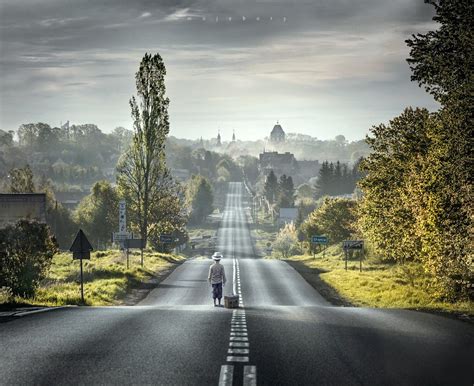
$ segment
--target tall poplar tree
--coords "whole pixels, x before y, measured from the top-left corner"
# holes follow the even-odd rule
[[[146,241],[148,234],[152,208],[159,199],[159,181],[166,174],[165,155],[164,151],[166,138],[169,132],[169,121],[168,112],[169,100],[165,94],[165,81],[166,69],[160,54],[153,55],[146,53],[141,62],[136,77],[137,97],[133,96],[130,101],[131,113],[134,131],[132,144],[119,163],[117,182],[127,202],[129,214],[138,227],[142,238]]]

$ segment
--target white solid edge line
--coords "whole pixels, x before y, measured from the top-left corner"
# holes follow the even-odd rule
[[[67,308],[76,307],[77,306],[58,306],[56,307],[48,307],[34,310],[28,311],[20,311],[16,313],[14,313],[10,316],[18,317],[21,317],[34,314],[63,309]]]

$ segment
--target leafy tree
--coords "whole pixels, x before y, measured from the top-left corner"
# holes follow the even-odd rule
[[[411,80],[416,81],[445,106],[451,103],[454,98],[468,108],[468,102],[472,101],[472,94],[473,74],[472,70],[473,62],[473,55],[472,48],[474,40],[474,30],[472,25],[474,6],[471,0],[425,0],[425,3],[431,4],[435,9],[436,14],[432,19],[441,25],[437,30],[431,31],[425,34],[417,34],[406,41],[410,51],[410,56],[407,60],[412,71]]]
[[[57,245],[46,224],[42,224],[35,221],[21,220],[14,225],[10,225],[0,230],[0,287],[7,287],[11,289],[13,295],[29,297],[33,295],[40,282],[45,276],[50,265],[53,257],[57,250]]]
[[[120,188],[129,205],[129,209],[145,243],[148,235],[152,204],[159,196],[159,181],[165,172],[165,156],[164,152],[165,140],[169,132],[168,106],[169,102],[165,95],[165,87],[164,78],[166,74],[166,69],[160,54],[151,55],[147,53],[143,58],[136,76],[137,99],[132,96],[130,103],[134,128],[133,142],[129,149],[119,163],[117,181]]]
[[[380,252],[394,260],[419,259],[423,262],[425,269],[434,275],[434,282],[441,297],[453,300],[471,296],[468,283],[473,281],[472,262],[472,215],[473,211],[472,180],[472,86],[472,54],[473,36],[472,27],[473,3],[465,0],[458,1],[448,0],[441,1],[428,0],[435,7],[436,15],[433,19],[441,24],[438,30],[416,35],[407,42],[411,50],[408,61],[413,72],[412,80],[417,81],[441,103],[441,110],[431,115],[424,109],[406,109],[402,115],[392,120],[388,126],[381,125],[373,129],[374,136],[367,141],[374,151],[361,165],[368,175],[360,182],[365,195],[361,207],[361,227]]]
[[[223,165],[224,166],[220,166],[217,171],[218,181],[221,182],[229,182],[230,180],[230,174],[227,168]]]
[[[314,191],[310,184],[305,183],[305,184],[300,185],[297,189],[297,193],[298,199],[309,199],[313,197],[314,195]]]
[[[259,174],[259,168],[258,170],[259,163],[258,158],[246,155],[238,157],[238,162],[243,171],[244,176],[250,184],[254,186],[257,182]]]
[[[97,248],[111,239],[111,233],[118,230],[118,204],[119,198],[116,189],[107,181],[97,181],[91,189],[91,193],[82,200],[74,212],[74,216],[78,224],[85,232],[89,237],[91,242]]]
[[[440,295],[453,300],[474,295],[465,284],[474,282],[474,275],[472,263],[472,237],[474,205],[472,182],[472,172],[474,168],[472,154],[472,142],[474,135],[472,123],[473,87],[473,60],[474,30],[472,26],[474,3],[468,0],[425,1],[435,7],[436,14],[433,20],[439,23],[439,29],[423,34],[418,34],[406,42],[411,49],[408,61],[413,72],[412,78],[433,95],[442,106],[430,128],[431,149],[418,174],[414,174],[410,188],[417,191],[419,195],[419,205],[416,209],[419,220],[419,232],[422,242],[422,255],[426,269],[435,275]]]
[[[189,208],[191,209],[190,220],[195,223],[200,223],[205,219],[207,215],[211,214],[213,210],[213,194],[212,187],[208,179],[202,176],[198,175],[192,177],[188,184],[186,192],[186,200]]]
[[[156,205],[152,211],[150,235],[151,244],[157,249],[164,250],[168,250],[179,244],[181,244],[187,241],[188,235],[186,229],[186,225],[188,221],[188,215],[184,192],[182,186],[174,181],[168,171],[160,181],[160,190],[161,198],[155,201]],[[179,241],[164,245],[160,242],[160,234],[168,234],[172,235],[174,240]]]
[[[351,200],[335,198],[337,199],[325,198],[321,206],[313,211],[309,216],[307,220],[303,223],[302,228],[307,240],[311,240],[311,236],[321,234],[327,235],[331,243],[339,242],[351,237],[356,228],[356,202]]]
[[[316,202],[312,199],[308,198],[304,198],[299,200],[298,205],[298,215],[295,226],[300,227],[301,225],[306,219],[309,215],[311,213],[316,209]]]
[[[15,132],[7,132],[3,130],[0,129],[0,147],[8,146],[12,146],[13,144],[13,133]]]
[[[274,170],[271,170],[266,179],[264,186],[264,195],[270,204],[274,204],[276,202],[278,195],[279,191],[279,187],[278,180],[276,176],[273,171]]]
[[[62,249],[68,249],[73,241],[73,238],[78,228],[72,217],[71,212],[56,200],[51,181],[43,176],[39,180],[37,187],[37,192],[45,193],[46,197],[46,221],[57,242],[58,246]]]
[[[425,158],[429,148],[428,132],[430,123],[430,113],[425,109],[414,109],[408,108],[398,117],[390,121],[389,125],[380,125],[372,128],[373,137],[367,139],[373,151],[363,163],[363,169],[367,172],[367,176],[360,182],[364,195],[360,208],[361,217],[360,224],[366,237],[373,243],[375,250],[387,259],[402,262],[416,259],[420,256],[421,246],[419,236],[416,227],[416,215],[413,210],[412,206],[416,199],[408,195],[407,187],[410,183],[411,176],[419,170],[422,164],[419,160]]]
[[[9,173],[10,179],[10,192],[15,193],[31,193],[35,192],[35,188],[33,180],[33,173],[29,165],[27,165],[23,168],[17,168],[11,169]]]
[[[298,244],[297,229],[293,223],[289,223],[284,226],[279,232],[276,237],[275,241],[273,245],[274,250],[283,258],[287,258],[297,251],[297,242]]]

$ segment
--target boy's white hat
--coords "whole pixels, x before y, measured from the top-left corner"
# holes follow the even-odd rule
[[[215,260],[221,260],[222,256],[223,257],[221,253],[220,252],[216,252],[212,255],[212,259]]]

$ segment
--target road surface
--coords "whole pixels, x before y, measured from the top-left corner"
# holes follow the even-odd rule
[[[234,310],[213,307],[206,278],[211,260],[200,259],[189,260],[180,266],[139,304],[132,307],[75,307],[30,315],[0,324],[0,384],[68,384],[250,385],[473,385],[474,329],[470,324],[430,314],[408,311],[332,307],[285,262],[256,258],[249,234],[246,215],[242,205],[243,187],[240,183],[231,183],[222,222],[218,232],[218,248],[224,255],[223,263],[228,277],[225,293],[241,293],[241,308]]]

